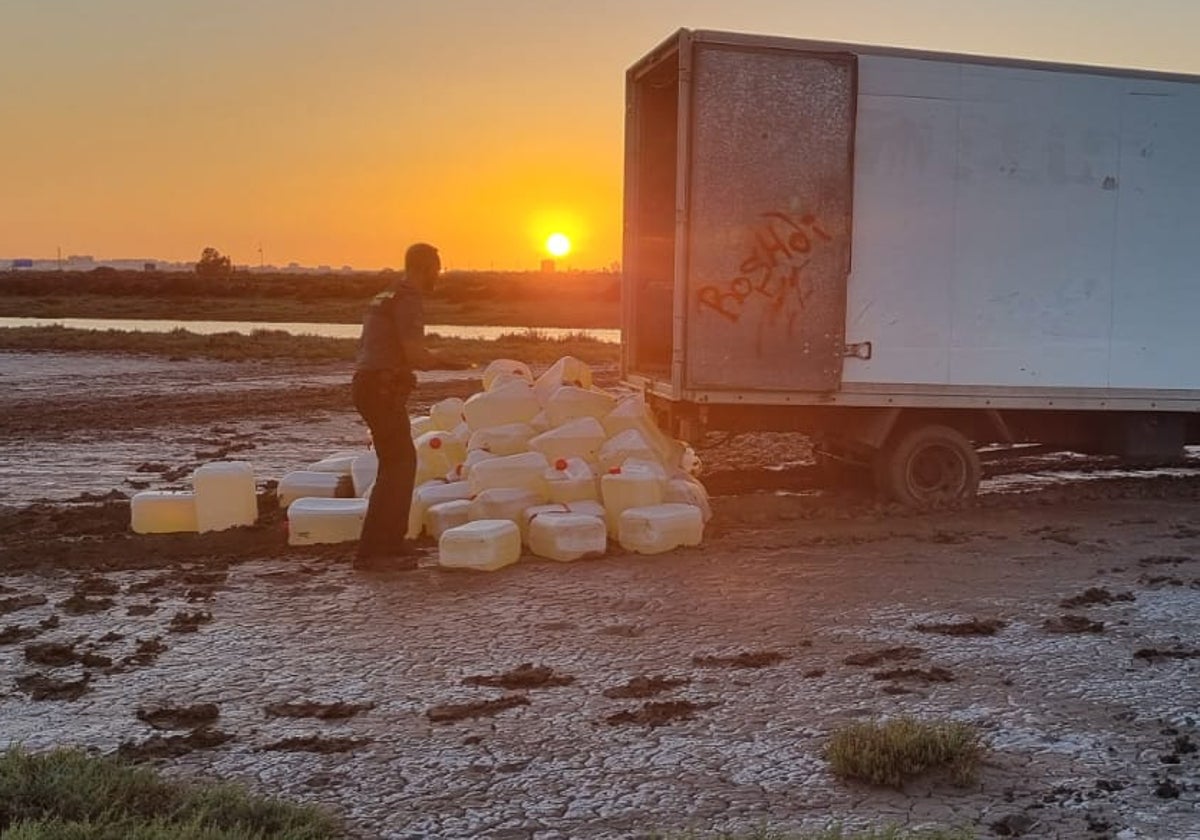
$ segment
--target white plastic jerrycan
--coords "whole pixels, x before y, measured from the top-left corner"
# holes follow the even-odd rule
[[[664,503],[656,505],[628,508],[620,514],[618,533],[618,543],[627,550],[643,554],[655,554],[669,551],[680,546],[692,546],[701,544],[703,525],[701,510],[693,505],[673,503]]]
[[[198,531],[195,494],[189,491],[162,491],[147,490],[136,493],[131,500],[131,529],[138,534],[194,532]],[[333,476],[336,482],[337,476]]]
[[[558,426],[570,420],[581,417],[591,417],[599,421],[612,411],[618,402],[614,397],[600,390],[587,389],[569,385],[562,385],[548,398],[544,409],[551,426]]]
[[[521,422],[479,428],[472,433],[467,444],[467,450],[483,450],[499,456],[516,454],[530,450],[530,441],[536,434],[531,425]]]
[[[470,521],[469,513],[471,502],[465,498],[433,504],[426,510],[423,521],[424,532],[435,539],[439,539],[446,530],[465,524]]]
[[[550,465],[544,455],[534,452],[527,452],[514,455],[495,457],[478,462],[471,467],[467,478],[472,492],[477,494],[492,488],[523,488],[533,491],[544,500],[548,494],[544,474]]]
[[[592,371],[587,364],[572,356],[563,356],[537,378],[534,384],[535,393],[540,403],[545,405],[553,393],[564,384],[589,390],[593,383]]]
[[[486,366],[482,375],[482,383],[485,391],[489,391],[498,385],[518,379],[532,385],[534,381],[530,367],[523,362],[509,359],[496,359]]]
[[[359,539],[366,513],[368,503],[366,499],[316,498],[300,498],[288,507],[288,541],[290,545],[301,545],[345,542]]]
[[[335,473],[306,470],[298,470],[287,473],[280,479],[276,489],[277,502],[280,508],[285,510],[295,500],[303,497],[326,498],[334,498],[343,477]]]
[[[532,437],[527,443],[530,450],[542,452],[552,464],[558,459],[580,458],[595,463],[600,449],[607,437],[603,427],[594,417],[585,416],[572,419],[557,427]]]
[[[595,472],[587,461],[579,457],[556,458],[549,469],[544,473],[548,497],[551,502],[566,503],[583,500],[595,500],[599,498],[599,484]]]
[[[506,519],[517,523],[521,522],[524,512],[527,508],[544,503],[544,496],[540,496],[529,489],[505,487],[501,488],[491,488],[480,493],[471,500],[468,515],[471,521],[486,519]]]
[[[429,416],[432,424],[437,430],[449,431],[454,429],[461,423],[465,422],[463,411],[464,400],[457,397],[450,397],[434,403],[431,407]]]
[[[711,506],[706,488],[697,480],[680,471],[678,474],[668,480],[664,488],[663,501],[667,503],[680,503],[693,505],[701,510],[703,523],[707,523],[712,517]]]
[[[193,488],[195,492],[197,525],[200,532],[219,531],[238,526],[253,525],[257,518],[256,487],[252,464],[242,461],[210,462],[197,468],[192,476]]]
[[[442,478],[465,460],[466,452],[461,443],[450,433],[443,431],[429,431],[414,440],[417,457],[416,483],[419,484],[434,478]]]
[[[439,539],[439,565],[447,568],[492,571],[517,562],[520,558],[521,544],[517,524],[508,520],[477,520],[446,530]]]
[[[617,536],[621,514],[628,508],[661,504],[662,500],[664,480],[652,470],[614,468],[601,476],[601,489],[609,532],[613,537]]]
[[[378,468],[378,457],[373,451],[356,457],[351,465],[351,476],[355,497],[364,497],[377,478]]]
[[[659,457],[657,452],[647,441],[641,432],[635,429],[627,429],[608,439],[600,448],[598,455],[599,464],[602,470],[608,470],[615,467],[619,467],[629,458],[651,461],[658,461]]]
[[[466,421],[472,430],[511,423],[527,423],[540,411],[540,407],[529,384],[522,379],[495,386],[492,390],[476,393],[465,401],[463,410]]]
[[[415,488],[412,499],[406,536],[411,540],[419,537],[424,526],[425,512],[435,504],[461,499],[469,499],[472,494],[469,484],[465,481],[449,482],[432,482]]]
[[[603,555],[607,549],[607,529],[603,519],[585,514],[567,513],[548,513],[532,518],[529,527],[528,543],[534,555],[562,562],[573,561],[584,557]]]

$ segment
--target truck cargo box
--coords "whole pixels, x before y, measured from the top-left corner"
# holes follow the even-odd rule
[[[880,450],[909,410],[944,413],[928,418],[958,428],[973,440],[1122,438],[1163,412],[1190,415],[1200,409],[1200,272],[1195,253],[1200,244],[1200,79],[1181,75],[942,54],[770,37],[681,30],[627,71],[623,378],[642,389],[675,431],[716,426],[783,426],[828,433],[830,424],[858,429],[847,436],[869,450]],[[1164,420],[1168,450],[1192,438],[1192,419]],[[1125,419],[1075,434],[1094,412],[1124,413]],[[869,408],[857,413],[777,408]]]

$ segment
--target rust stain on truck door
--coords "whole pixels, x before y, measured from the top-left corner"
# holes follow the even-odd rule
[[[857,63],[854,55],[757,48],[696,41],[692,67],[688,160],[686,300],[685,388],[831,391],[839,388],[844,347],[846,280],[849,271],[853,177],[852,172]]]

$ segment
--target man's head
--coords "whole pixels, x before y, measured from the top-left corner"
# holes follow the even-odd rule
[[[405,271],[407,278],[416,284],[421,291],[428,292],[432,290],[441,270],[441,264],[439,254],[436,248],[426,243],[415,243],[408,248],[405,255]]]

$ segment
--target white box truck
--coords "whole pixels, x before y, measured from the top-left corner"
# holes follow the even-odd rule
[[[880,489],[902,502],[921,504],[973,495],[980,477],[979,446],[1033,441],[1054,447],[1159,459],[1177,456],[1200,432],[1200,78],[1149,72],[998,59],[682,29],[627,71],[622,376],[644,392],[661,425],[690,440],[703,430],[793,430],[811,434],[823,458],[870,468]]]

